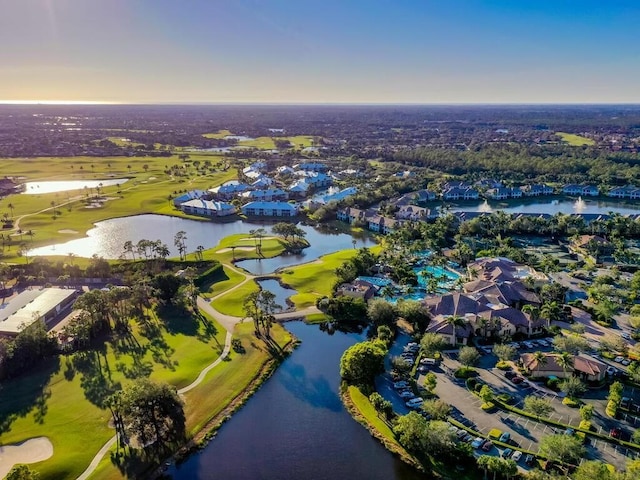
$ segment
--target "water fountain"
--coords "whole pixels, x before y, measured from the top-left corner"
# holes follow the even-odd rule
[[[586,207],[586,203],[582,198],[580,195],[574,204],[574,210],[578,213],[579,213],[583,212]]]

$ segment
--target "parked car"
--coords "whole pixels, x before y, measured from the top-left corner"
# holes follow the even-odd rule
[[[523,377],[519,376],[514,376],[511,380],[514,384],[518,384],[522,383],[525,379]]]
[[[571,436],[573,436],[575,434],[575,430],[572,428],[568,427],[568,429],[567,427],[563,433],[566,435]]]
[[[610,376],[615,376],[617,373],[617,369],[611,366],[608,366],[606,370],[606,374]]]
[[[415,394],[412,391],[408,390],[404,390],[399,392],[399,396],[404,399],[410,399],[415,398]]]
[[[531,454],[528,454],[525,458],[524,463],[528,466],[533,466],[535,463],[535,456]]]
[[[396,389],[401,389],[409,387],[409,383],[406,381],[397,381],[399,382],[394,382],[393,386],[395,390]]]
[[[420,397],[415,397],[417,398],[413,398],[405,403],[407,407],[412,408],[420,408],[424,402],[424,400]]]
[[[488,452],[493,448],[493,444],[491,440],[487,440],[482,444],[481,448],[483,451]]]
[[[539,345],[543,347],[547,347],[550,345],[544,340],[539,340],[537,341],[538,345]]]
[[[524,341],[526,342],[523,342],[526,347],[526,348],[531,349],[535,348],[535,346],[532,342],[528,341]]]
[[[420,373],[424,373],[428,372],[428,367],[425,365],[420,365],[417,369],[418,372]]]
[[[504,443],[508,443],[511,437],[509,432],[503,432],[499,438],[499,441]]]
[[[625,366],[631,365],[629,364],[631,363],[629,359],[625,359],[620,363]]]
[[[630,340],[631,340],[631,337],[629,333],[625,332],[624,332],[620,335],[623,339]]]
[[[502,451],[501,456],[502,458],[507,459],[513,454],[513,450],[511,448],[507,448]]]
[[[504,372],[504,376],[508,379],[511,379],[517,375],[516,372],[515,372],[511,370],[508,370]]]
[[[486,440],[481,437],[477,437],[471,442],[471,446],[475,449],[476,449],[480,448],[484,443],[485,441]]]
[[[610,436],[613,438],[619,439],[621,437],[622,431],[620,428],[615,427],[610,430]]]
[[[619,363],[621,363],[624,359],[624,357],[620,356],[618,356],[614,358],[614,362]]]
[[[511,457],[515,462],[517,462],[521,459],[522,455],[522,452],[516,450]]]
[[[467,433],[464,429],[460,429],[456,432],[456,436],[460,439],[466,435]]]

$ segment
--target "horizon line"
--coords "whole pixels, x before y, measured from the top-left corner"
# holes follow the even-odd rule
[[[592,106],[640,106],[640,101],[620,102],[553,102],[549,101],[535,102],[485,102],[481,101],[475,102],[345,102],[288,102],[246,101],[214,102],[199,101],[193,102],[152,102],[82,100],[0,100],[0,105],[31,106],[219,106],[302,106]]]

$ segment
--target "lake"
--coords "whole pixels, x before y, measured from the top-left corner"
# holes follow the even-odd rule
[[[29,252],[29,256],[50,255],[66,255],[70,253],[82,257],[91,257],[94,253],[107,259],[116,259],[122,255],[124,242],[129,241],[136,243],[142,239],[159,240],[166,244],[173,256],[177,256],[178,252],[174,245],[175,234],[180,231],[185,231],[187,235],[187,250],[192,253],[200,244],[206,249],[216,247],[222,238],[239,233],[248,233],[251,229],[264,228],[268,231],[273,223],[246,222],[241,220],[224,223],[201,221],[161,215],[147,214],[108,220],[96,223],[94,227],[87,232],[87,237],[70,241],[65,243],[35,248]],[[243,268],[255,274],[271,273],[277,268],[289,266],[303,262],[311,261],[322,255],[344,249],[353,248],[353,237],[347,234],[330,231],[321,231],[308,225],[297,225],[306,232],[306,238],[311,246],[300,253],[282,256],[271,259],[249,260],[237,263]],[[369,237],[356,239],[356,247],[372,246],[376,243]]]
[[[640,213],[640,204],[609,199],[600,199],[590,198],[578,199],[563,197],[548,197],[544,198],[515,199],[507,201],[482,201],[474,203],[467,203],[451,204],[450,212],[494,212],[500,210],[510,214],[525,213],[532,213],[553,215],[557,213],[570,214],[574,213],[589,214],[606,214],[613,212],[623,215]]]
[[[265,279],[263,280],[256,280],[256,283],[260,286],[261,290],[267,290],[275,295],[275,302],[285,311],[288,307],[287,299],[291,296],[297,293],[295,289],[287,288],[283,287],[278,280],[274,279]]]
[[[106,187],[118,185],[125,183],[129,179],[125,178],[119,179],[87,180],[46,181],[26,182],[24,194],[34,195],[76,190],[83,191],[85,187],[88,189],[93,189],[100,186],[102,187]]]
[[[319,327],[298,322],[290,322],[284,325],[303,342],[240,411],[220,429],[217,436],[205,449],[189,458],[180,465],[171,467],[167,473],[177,480],[218,478],[227,480],[240,479],[308,480],[343,479],[416,480],[429,478],[406,465],[391,454],[346,412],[339,397],[339,359],[346,348],[364,339],[364,334],[348,334],[337,332],[332,335],[320,331]]]

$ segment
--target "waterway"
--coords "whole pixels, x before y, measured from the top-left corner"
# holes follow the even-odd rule
[[[527,213],[534,214],[545,214],[554,215],[558,213],[571,214],[607,214],[611,212],[618,213],[622,215],[636,214],[640,213],[640,203],[626,202],[618,200],[610,199],[555,197],[515,199],[505,201],[495,201],[463,202],[451,204],[447,204],[447,210],[451,212],[485,212],[490,213],[500,210],[510,214]]]
[[[125,183],[129,179],[125,178],[119,179],[87,180],[44,181],[26,182],[25,189],[23,193],[33,195],[53,193],[67,191],[77,190],[82,192],[85,188],[90,189],[98,187],[106,187],[118,185]]]
[[[291,296],[297,293],[294,289],[283,287],[278,280],[274,279],[265,279],[263,280],[258,280],[256,281],[262,290],[267,290],[275,295],[275,303],[284,309],[287,309],[288,307],[287,299]]]
[[[360,425],[352,419],[341,403],[339,396],[339,360],[345,349],[364,338],[362,334],[347,334],[338,332],[329,336],[316,326],[291,321],[284,326],[303,342],[242,409],[221,428],[216,438],[203,450],[167,472],[176,480],[220,478],[225,480],[242,479],[306,480],[345,479],[415,480],[428,478],[400,461],[390,453]]]
[[[179,253],[174,245],[175,234],[180,231],[186,232],[187,239],[186,243],[188,252],[193,252],[200,244],[206,249],[216,247],[221,239],[233,234],[246,233],[253,229],[264,228],[269,232],[271,223],[245,222],[241,220],[224,223],[201,221],[159,215],[148,214],[119,218],[99,222],[87,232],[87,237],[59,244],[32,249],[29,256],[50,255],[66,255],[70,253],[82,257],[90,257],[95,254],[108,259],[118,259],[123,253],[123,246],[126,241],[132,241],[135,245],[140,239],[159,240],[165,243],[174,257]],[[299,225],[306,233],[306,237],[311,247],[302,250],[300,254],[285,255],[269,259],[254,260],[239,262],[239,266],[255,274],[264,274],[273,272],[277,268],[314,260],[320,256],[340,250],[354,247],[352,241],[356,241],[356,247],[371,246],[376,243],[369,237],[357,239],[348,234],[322,230],[306,225]]]

